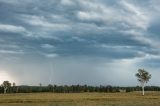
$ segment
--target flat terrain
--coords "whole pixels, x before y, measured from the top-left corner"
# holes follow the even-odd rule
[[[146,92],[146,95],[142,97],[140,92],[132,92],[130,93],[36,93],[10,94],[0,94],[0,106],[160,106],[160,92]]]

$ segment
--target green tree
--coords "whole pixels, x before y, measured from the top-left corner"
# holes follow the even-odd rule
[[[142,95],[144,95],[144,89],[145,85],[149,80],[150,78],[151,80],[151,74],[145,70],[144,69],[140,69],[139,68],[138,73],[135,74],[137,78],[141,85],[142,89]]]
[[[8,81],[4,81],[2,85],[4,89],[4,95],[6,93],[9,87],[11,87],[11,83]]]
[[[16,85],[16,83],[14,81],[12,85],[14,88]]]
[[[48,87],[49,91],[52,92],[54,91],[54,86],[51,84],[49,84]]]

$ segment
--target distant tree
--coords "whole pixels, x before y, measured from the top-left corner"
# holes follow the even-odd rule
[[[49,84],[48,87],[49,91],[52,92],[54,91],[54,86],[51,84]]]
[[[4,81],[2,85],[4,89],[4,95],[6,93],[9,87],[11,87],[11,83],[8,81]]]
[[[39,83],[39,91],[42,92],[42,83]]]
[[[16,83],[14,81],[12,84],[11,92],[14,93],[17,91],[15,90],[16,88]]]
[[[14,81],[12,85],[14,88],[16,85],[16,83]]]
[[[39,83],[39,86],[42,87],[42,83]]]
[[[139,72],[135,74],[137,78],[141,85],[142,89],[142,95],[144,95],[144,89],[145,85],[149,80],[150,78],[151,80],[151,73],[150,75],[148,71],[147,73],[147,71],[143,69],[139,69],[138,71]]]

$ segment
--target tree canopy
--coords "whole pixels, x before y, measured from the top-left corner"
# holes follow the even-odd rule
[[[138,73],[135,74],[142,87],[142,95],[144,95],[144,91],[145,83],[147,83],[151,78],[151,74],[145,70],[143,69],[138,69]]]

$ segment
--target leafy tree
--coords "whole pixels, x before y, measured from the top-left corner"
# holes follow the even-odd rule
[[[13,85],[14,88],[16,85],[16,83],[14,81],[12,85]]]
[[[54,91],[54,86],[51,84],[49,84],[48,87],[49,91],[52,92]]]
[[[8,81],[4,81],[2,85],[4,89],[4,95],[6,93],[9,87],[11,87],[11,83]]]
[[[39,83],[39,86],[42,87],[42,83]]]
[[[145,85],[149,80],[151,77],[151,73],[150,75],[148,71],[147,73],[147,71],[143,69],[139,69],[138,71],[139,72],[135,74],[137,78],[141,85],[142,89],[142,95],[144,95],[144,89]]]

